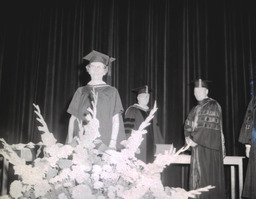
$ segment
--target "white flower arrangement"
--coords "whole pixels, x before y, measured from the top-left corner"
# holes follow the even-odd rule
[[[125,146],[121,151],[117,151],[110,149],[103,145],[99,139],[100,135],[98,130],[99,126],[99,122],[96,117],[96,112],[97,94],[93,93],[95,98],[92,109],[88,109],[91,115],[87,116],[89,123],[84,126],[80,123],[80,136],[75,138],[71,145],[64,145],[57,142],[53,135],[49,130],[41,114],[38,106],[34,105],[38,121],[42,124],[37,128],[44,133],[41,134],[42,142],[38,143],[41,147],[37,154],[36,159],[29,165],[14,152],[13,146],[9,145],[2,139],[0,139],[4,147],[0,152],[14,167],[15,175],[19,176],[18,180],[11,183],[9,195],[1,196],[1,199],[13,198],[16,199],[28,198],[77,199],[105,199],[107,198],[114,199],[184,199],[193,198],[205,191],[209,191],[214,186],[208,186],[197,190],[187,191],[181,188],[172,188],[163,186],[161,180],[160,175],[164,168],[174,162],[181,152],[185,151],[189,146],[182,148],[177,152],[174,147],[162,154],[157,154],[154,162],[150,164],[146,164],[135,157],[135,153],[137,152],[142,141],[142,135],[148,132],[145,129],[150,123],[157,109],[155,104],[149,115],[137,131],[133,130],[131,136],[126,140],[121,143]],[[27,147],[32,148],[36,144],[30,143],[26,145],[22,144],[16,145],[20,149]],[[41,152],[45,155],[41,158],[37,155]]]

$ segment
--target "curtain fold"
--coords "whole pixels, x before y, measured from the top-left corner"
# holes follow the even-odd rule
[[[199,77],[213,81],[209,95],[220,103],[223,113],[223,123],[228,155],[244,155],[244,147],[238,143],[238,136],[247,105],[250,99],[250,92],[249,67],[255,68],[256,56],[256,15],[251,1],[234,0],[196,1],[184,0],[177,1],[161,0],[129,0],[125,1],[111,0],[86,0],[64,1],[52,0],[54,1],[24,1],[13,4],[6,2],[0,2],[0,112],[1,116],[0,127],[0,136],[6,139],[10,143],[40,142],[40,133],[37,128],[38,123],[35,118],[33,103],[38,104],[50,130],[60,142],[64,143],[66,136],[69,116],[66,111],[73,94],[78,87],[86,84],[89,80],[82,57],[94,49],[110,55],[116,58],[111,68],[111,75],[106,77],[106,81],[118,89],[121,97],[124,109],[136,102],[136,97],[131,93],[132,88],[147,84],[153,89],[150,105],[157,101],[158,109],[157,115],[162,132],[165,136],[165,143],[173,143],[178,149],[184,145],[183,125],[188,112],[196,103],[190,82]],[[183,182],[167,179],[166,183],[170,183],[178,186]],[[174,175],[180,176],[179,168]]]

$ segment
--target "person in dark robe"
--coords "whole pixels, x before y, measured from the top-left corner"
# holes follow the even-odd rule
[[[200,188],[211,185],[216,187],[206,192],[202,192],[201,195],[197,195],[197,199],[225,199],[226,197],[223,159],[225,154],[224,138],[222,128],[222,113],[221,108],[218,102],[208,96],[208,90],[209,82],[199,79],[194,82],[194,94],[199,104],[191,110],[185,122],[184,128],[185,140],[191,147],[191,156],[190,171],[189,186],[190,190],[194,190]]]
[[[140,125],[148,116],[151,110],[148,105],[150,98],[150,94],[151,90],[150,88],[149,90],[147,85],[141,87],[133,89],[132,92],[134,92],[137,96],[138,103],[136,103],[128,107],[125,113],[125,117],[124,121],[125,131],[127,138],[129,138],[131,134],[132,129],[137,131]],[[154,159],[154,155],[156,146],[156,144],[160,144],[164,143],[164,139],[161,133],[157,120],[157,116],[156,113],[153,119],[152,124],[147,127],[147,133],[143,135],[143,140],[140,146],[140,153],[136,154],[136,157],[146,163],[152,163]]]
[[[254,127],[256,120],[255,116],[256,106],[256,100],[255,102],[256,97],[252,98],[247,108],[243,123],[240,132],[239,138],[239,142],[245,145],[246,152],[245,150],[246,155],[249,159],[247,169],[245,181],[243,189],[242,197],[245,198],[255,199],[256,197],[256,166],[255,162],[256,154],[256,146],[255,142],[256,136],[255,125]]]
[[[86,67],[87,72],[90,74],[91,80],[86,86],[79,87],[74,94],[71,102],[67,110],[71,115],[69,122],[69,128],[68,135],[66,140],[66,144],[72,143],[74,137],[77,136],[79,131],[78,126],[78,122],[86,123],[86,117],[89,113],[87,109],[92,106],[93,97],[92,90],[94,89],[98,95],[98,99],[96,108],[97,110],[96,117],[99,121],[99,128],[100,138],[104,145],[114,149],[118,148],[119,149],[123,147],[119,143],[126,138],[124,130],[123,119],[121,114],[123,113],[123,108],[119,93],[117,89],[107,84],[103,80],[103,76],[107,74],[109,65],[116,59],[94,50],[82,58],[89,61],[89,63]]]

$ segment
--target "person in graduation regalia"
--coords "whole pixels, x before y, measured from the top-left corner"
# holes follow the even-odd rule
[[[139,127],[142,122],[146,119],[149,114],[151,109],[148,106],[148,105],[150,98],[150,94],[151,90],[150,88],[149,90],[147,85],[141,87],[133,89],[132,92],[136,93],[138,102],[126,109],[124,122],[125,130],[125,132],[128,139],[131,134],[132,129],[137,131]],[[157,120],[157,116],[156,113],[152,121],[152,124],[147,127],[147,134],[143,134],[143,140],[140,146],[140,153],[136,154],[136,157],[146,163],[152,163],[154,159],[154,156],[156,144],[160,144],[164,143],[164,139],[161,133]]]
[[[118,90],[114,87],[107,84],[103,81],[103,76],[107,74],[110,64],[116,59],[94,50],[87,55],[82,58],[90,62],[86,67],[86,69],[89,74],[91,79],[86,86],[79,87],[76,91],[69,106],[67,110],[71,115],[69,122],[69,126],[68,135],[66,141],[67,145],[68,144],[72,143],[74,137],[78,135],[78,122],[86,123],[86,117],[89,113],[87,109],[92,106],[91,102],[93,101],[92,89],[93,91],[93,88],[98,95],[98,99],[96,108],[97,110],[96,117],[99,121],[99,128],[100,138],[105,146],[116,149],[121,149],[120,141],[126,139],[123,123],[123,119],[121,114],[123,113],[123,108],[119,94]]]
[[[194,190],[200,188],[210,185],[215,186],[215,188],[210,190],[207,192],[202,192],[202,194],[197,196],[198,199],[222,199],[226,198],[225,193],[225,187],[224,170],[223,159],[225,155],[224,137],[222,130],[222,113],[221,108],[217,101],[209,97],[208,96],[208,90],[209,82],[199,79],[194,82],[194,94],[199,104],[193,108],[190,112],[185,122],[184,129],[185,139],[186,143],[191,145],[191,156],[190,171],[189,186],[190,190]]]
[[[256,154],[256,146],[255,142],[256,136],[255,125],[254,127],[256,120],[255,116],[256,106],[256,97],[252,97],[252,98],[247,108],[243,123],[240,131],[239,140],[240,143],[245,144],[246,152],[245,150],[246,155],[249,159],[247,169],[245,181],[242,196],[244,198],[256,199],[256,166],[255,162]]]

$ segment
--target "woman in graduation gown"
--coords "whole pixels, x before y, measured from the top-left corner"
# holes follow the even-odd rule
[[[78,127],[77,122],[81,121],[85,123],[86,121],[85,117],[89,113],[87,109],[92,106],[93,97],[92,90],[94,89],[98,96],[96,117],[99,121],[99,126],[100,138],[104,144],[108,147],[116,149],[116,148],[120,149],[122,147],[119,142],[126,138],[125,136],[122,116],[121,115],[123,112],[123,108],[119,94],[118,90],[114,87],[107,84],[103,81],[103,76],[107,74],[109,65],[116,59],[94,50],[83,58],[90,62],[86,67],[88,73],[90,74],[91,80],[86,86],[79,87],[76,91],[68,108],[67,112],[71,114],[69,125],[69,130],[67,138],[65,143],[71,143],[73,139],[78,133]]]

